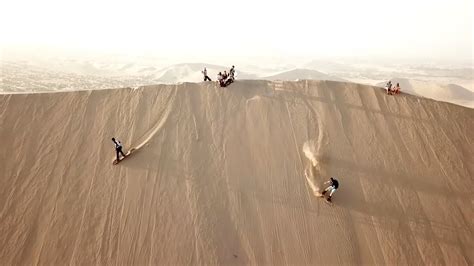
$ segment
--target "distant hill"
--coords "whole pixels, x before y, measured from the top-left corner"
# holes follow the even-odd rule
[[[311,80],[321,80],[342,81],[346,81],[344,79],[329,75],[326,74],[315,70],[305,69],[296,69],[288,71],[287,71],[274,75],[265,77],[262,79],[273,80],[286,80],[290,81],[306,79]]]
[[[357,71],[357,69],[348,64],[338,63],[333,61],[325,60],[313,60],[307,64],[306,63],[305,68],[310,69],[316,69],[320,71],[323,71],[327,73],[342,72],[353,72]]]

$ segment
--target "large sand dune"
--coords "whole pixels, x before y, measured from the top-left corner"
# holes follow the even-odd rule
[[[387,264],[428,264],[472,265],[474,261],[474,120],[474,110],[410,95],[387,96],[381,88],[327,81],[274,82],[260,81],[238,81],[226,89],[216,88],[214,83],[148,86],[143,88],[36,94],[0,95],[0,265],[119,264],[123,265],[244,264]],[[329,176],[337,176],[341,186],[334,196],[334,205],[330,206],[313,194]],[[111,139],[115,135],[129,148],[136,147],[138,151],[118,165],[113,166],[114,151]]]

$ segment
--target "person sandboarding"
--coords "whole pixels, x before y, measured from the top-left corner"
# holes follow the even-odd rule
[[[112,138],[112,140],[114,144],[116,152],[116,161],[115,159],[114,164],[117,164],[127,156],[122,150],[123,147],[121,142],[120,141],[115,139],[116,138]],[[120,153],[123,157],[123,159],[120,159]]]
[[[335,178],[331,177],[329,181],[323,183],[325,184],[329,184],[329,186],[322,192],[321,197],[324,197],[327,192],[329,192],[329,196],[325,199],[329,202],[333,201],[332,200],[332,196],[334,193],[338,188],[339,184],[337,180]]]

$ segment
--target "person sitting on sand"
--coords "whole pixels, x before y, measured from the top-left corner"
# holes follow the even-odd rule
[[[391,81],[388,81],[385,87],[387,91],[387,94],[392,95],[392,85]]]
[[[225,81],[228,77],[228,75],[226,71],[224,71],[223,78]]]
[[[203,71],[200,71],[203,73],[204,77],[204,81],[212,81],[207,74],[207,70],[205,66]]]
[[[331,177],[329,181],[323,183],[326,184],[331,184],[322,192],[322,196],[324,196],[326,192],[330,191],[329,192],[329,195],[327,199],[327,201],[331,202],[331,198],[333,194],[338,188],[339,184],[337,180],[335,178]]]
[[[226,85],[227,86],[234,82],[235,78],[235,68],[233,65],[231,69],[230,69],[228,77],[225,83]]]
[[[221,72],[219,72],[217,76],[217,82],[221,87],[225,86],[224,81],[224,80],[223,76]]]
[[[225,86],[228,86],[229,85],[234,81],[232,77],[230,75],[225,81]]]
[[[113,143],[114,142],[116,153],[117,158],[117,162],[118,162],[122,159],[120,159],[120,154],[125,158],[126,156],[122,150],[123,147],[121,142],[120,141],[115,139],[116,138],[112,138]]]
[[[397,84],[393,90],[392,90],[395,94],[399,94],[400,92],[400,86],[398,82]]]

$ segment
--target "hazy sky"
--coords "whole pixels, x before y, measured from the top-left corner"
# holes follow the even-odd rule
[[[388,56],[468,59],[473,57],[473,0],[326,0],[322,1],[306,0],[279,1],[273,0],[241,0],[237,1],[203,0],[144,1],[140,0],[86,0],[76,1],[54,0],[5,0],[0,2],[0,45],[6,47],[43,45],[52,47],[139,54],[146,50],[167,55],[239,55],[332,56],[370,56],[375,55]]]

